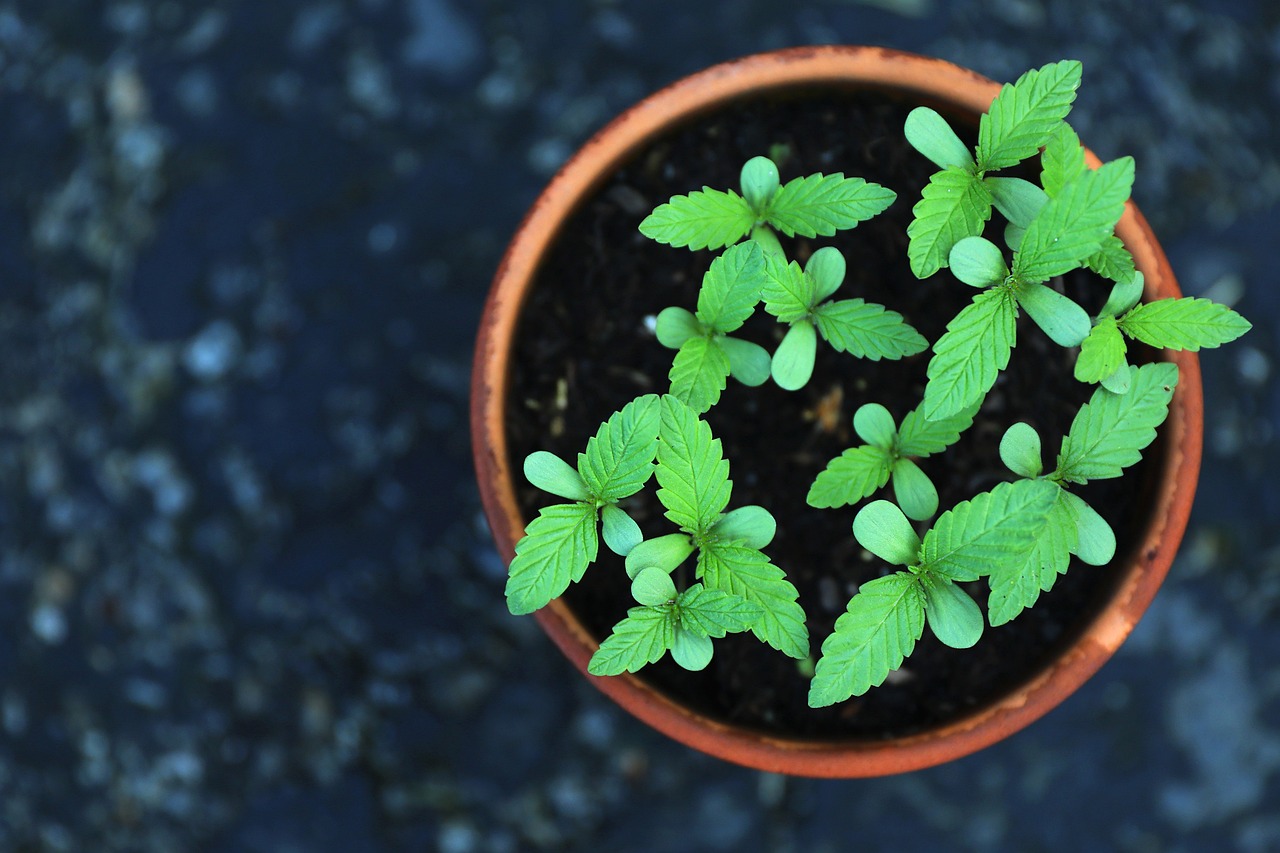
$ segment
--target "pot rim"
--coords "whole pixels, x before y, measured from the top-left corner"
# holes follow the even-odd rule
[[[1062,655],[1018,689],[955,720],[917,734],[887,740],[825,741],[790,739],[723,723],[681,706],[634,675],[599,677],[586,674],[587,662],[598,644],[559,598],[534,615],[548,635],[590,682],[637,718],[678,741],[716,757],[761,770],[817,777],[869,777],[920,769],[963,757],[1017,732],[1053,709],[1092,676],[1128,637],[1167,574],[1187,524],[1199,473],[1203,424],[1203,400],[1198,358],[1191,352],[1165,352],[1164,357],[1179,367],[1179,383],[1159,442],[1152,446],[1164,471],[1145,535],[1127,563],[1109,567],[1120,579],[1106,606]],[[946,61],[880,47],[822,46],[794,48],[757,54],[713,66],[667,86],[631,107],[598,132],[562,167],[526,214],[497,270],[481,319],[472,374],[471,438],[481,500],[499,551],[508,564],[525,524],[517,505],[504,427],[510,345],[525,296],[560,225],[625,160],[671,126],[744,97],[773,90],[826,84],[886,90],[974,115],[986,110],[1001,84]],[[1166,257],[1141,213],[1130,200],[1116,230],[1146,278],[1146,300],[1182,296]],[[1086,149],[1091,167],[1101,162]]]

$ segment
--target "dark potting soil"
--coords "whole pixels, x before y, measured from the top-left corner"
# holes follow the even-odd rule
[[[682,126],[631,159],[580,209],[558,238],[529,297],[515,344],[507,422],[513,471],[535,449],[549,450],[572,462],[605,418],[639,394],[666,392],[673,353],[659,344],[645,323],[666,306],[694,307],[699,284],[714,255],[663,246],[641,237],[636,226],[655,205],[704,186],[737,188],[740,165],[756,154],[772,154],[785,180],[818,171],[860,176],[895,190],[899,197],[887,212],[833,238],[782,240],[789,257],[803,262],[821,245],[836,245],[848,259],[848,275],[836,298],[859,296],[898,311],[932,343],[975,292],[944,271],[926,281],[916,280],[908,266],[905,226],[933,167],[902,139],[903,122],[911,107],[872,93],[795,92],[735,104]],[[640,672],[653,685],[717,719],[795,737],[867,739],[907,734],[943,723],[1002,696],[1035,674],[1086,625],[1113,588],[1113,572],[1075,562],[1033,609],[985,635],[974,649],[956,650],[941,645],[928,630],[898,673],[866,695],[821,710],[807,707],[808,682],[796,662],[745,634],[718,639],[712,664],[702,673],[686,673],[667,657]],[[807,618],[814,659],[858,585],[895,570],[859,547],[850,530],[857,507],[813,509],[804,501],[811,482],[828,461],[860,441],[851,429],[852,413],[865,402],[880,402],[899,420],[921,401],[929,352],[900,361],[873,362],[834,352],[821,342],[813,379],[799,392],[785,392],[771,382],[754,390],[731,380],[720,402],[705,416],[730,460],[734,507],[759,503],[778,520],[778,535],[766,551],[796,586]],[[938,488],[943,510],[1011,478],[998,457],[998,439],[1014,421],[1028,422],[1041,433],[1049,468],[1077,409],[1093,390],[1071,378],[1076,353],[1059,347],[1023,316],[1013,357],[968,432],[946,453],[920,462]],[[566,594],[566,601],[594,635],[603,639],[633,604],[622,560],[601,546],[599,561]],[[1126,530],[1143,520],[1150,477],[1141,465],[1123,479],[1093,483],[1078,492],[1112,524],[1119,537],[1117,564],[1135,545]],[[624,505],[649,537],[673,532],[651,487]],[[1106,299],[1110,283],[1085,272],[1054,283],[1095,314]],[[761,308],[742,334],[774,350],[784,331]],[[526,521],[554,499],[520,481],[517,488]],[[986,586],[980,582],[965,586],[985,609]],[[986,235],[997,241],[1004,223],[996,213]],[[676,577],[690,583],[688,564]]]

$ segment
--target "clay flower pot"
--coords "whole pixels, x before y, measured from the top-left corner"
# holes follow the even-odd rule
[[[997,83],[947,62],[884,49],[865,47],[815,47],[761,54],[719,65],[679,81],[629,109],[590,140],[553,179],[522,222],[496,274],[479,329],[472,384],[472,442],[482,500],[499,552],[509,562],[527,521],[518,508],[515,487],[521,460],[510,459],[504,428],[513,332],[538,268],[564,221],[616,168],[674,124],[760,92],[826,85],[896,92],[915,104],[932,105],[975,120],[1000,90]],[[786,738],[724,724],[681,706],[637,676],[590,678],[595,685],[632,714],[668,736],[711,755],[761,770],[819,777],[869,777],[924,768],[964,756],[1015,733],[1057,706],[1099,669],[1126,639],[1165,577],[1185,529],[1193,499],[1201,456],[1203,405],[1198,359],[1191,352],[1168,352],[1163,355],[1177,364],[1181,378],[1159,441],[1148,450],[1157,479],[1146,529],[1132,536],[1140,544],[1104,570],[1118,578],[1113,593],[1096,617],[1060,656],[1009,694],[936,728],[892,740],[827,742]],[[1130,203],[1116,230],[1145,276],[1147,300],[1182,295],[1163,252],[1139,211]],[[559,599],[536,614],[541,626],[568,658],[583,672],[598,642]]]

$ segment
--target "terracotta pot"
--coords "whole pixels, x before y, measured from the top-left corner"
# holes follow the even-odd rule
[[[522,222],[497,272],[479,330],[473,374],[471,424],[475,462],[483,504],[500,553],[508,562],[526,523],[517,506],[513,477],[519,476],[519,460],[509,460],[504,425],[511,348],[518,315],[544,255],[566,219],[618,165],[659,136],[671,125],[754,93],[826,83],[896,91],[916,103],[942,105],[955,114],[975,116],[986,109],[1000,88],[997,83],[947,62],[879,48],[817,46],[757,55],[715,66],[673,84],[632,107],[591,139],[553,179]],[[708,754],[761,770],[819,777],[866,777],[920,769],[964,756],[1013,734],[1057,706],[1100,668],[1127,637],[1165,578],[1185,529],[1194,494],[1201,455],[1203,404],[1198,360],[1192,353],[1169,353],[1180,369],[1180,382],[1160,440],[1148,451],[1161,471],[1149,523],[1129,561],[1106,568],[1120,579],[1110,600],[1075,643],[1013,693],[939,727],[910,736],[875,742],[818,742],[766,735],[709,719],[677,704],[635,676],[588,678],[622,707],[660,732]],[[1116,230],[1146,277],[1146,299],[1181,296],[1165,255],[1140,212],[1130,203]],[[536,613],[540,624],[567,657],[583,672],[598,643],[560,600]]]

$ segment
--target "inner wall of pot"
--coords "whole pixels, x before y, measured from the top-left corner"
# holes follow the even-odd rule
[[[579,205],[541,264],[516,332],[506,413],[511,470],[519,472],[525,455],[541,448],[572,462],[605,417],[639,394],[665,392],[673,352],[658,344],[644,322],[666,306],[695,307],[698,284],[715,254],[661,246],[640,236],[636,225],[659,202],[703,187],[736,188],[741,164],[758,153],[776,157],[784,181],[815,172],[842,172],[889,186],[899,197],[885,214],[833,238],[782,240],[790,258],[803,262],[814,249],[831,244],[844,252],[850,270],[837,298],[861,297],[901,313],[932,343],[974,292],[943,271],[922,283],[909,272],[905,229],[933,166],[906,144],[901,131],[905,115],[921,101],[852,88],[788,88],[734,101],[691,118],[638,148]],[[689,674],[666,658],[639,675],[662,693],[718,721],[797,739],[874,739],[912,734],[943,725],[993,703],[1033,678],[1086,628],[1116,590],[1119,572],[1140,544],[1131,533],[1148,522],[1157,465],[1144,460],[1122,480],[1096,482],[1078,492],[1110,521],[1119,538],[1118,559],[1104,569],[1075,563],[1035,607],[1004,627],[988,629],[978,647],[961,651],[942,647],[928,630],[900,672],[867,695],[826,709],[808,709],[804,668],[746,634],[719,639],[708,670]],[[857,507],[817,511],[804,503],[809,484],[828,461],[861,441],[851,431],[852,412],[864,402],[881,402],[899,419],[922,398],[928,352],[899,362],[868,362],[821,347],[814,377],[806,388],[790,394],[772,385],[749,389],[733,381],[706,418],[723,443],[735,486],[731,507],[760,503],[779,519],[779,535],[766,551],[796,585],[809,620],[813,659],[858,585],[894,570],[859,548],[850,530]],[[1075,412],[1093,390],[1071,378],[1075,352],[1060,349],[1023,317],[1013,358],[973,426],[947,454],[920,462],[939,489],[943,510],[1011,477],[998,459],[998,437],[1014,421],[1030,422],[1041,433],[1049,467]],[[602,546],[599,560],[564,599],[589,632],[601,640],[634,604],[622,561]],[[673,532],[651,486],[624,505],[649,537]],[[1093,314],[1104,303],[1110,283],[1084,271],[1056,283]],[[773,350],[783,332],[761,308],[741,334]],[[519,481],[515,491],[526,521],[555,499]],[[958,131],[972,145],[977,125],[951,117]],[[1004,223],[996,213],[986,235],[1000,244]],[[985,607],[985,586],[978,582],[967,589]],[[692,561],[675,576],[692,583]],[[1036,170],[1007,171],[1035,179]],[[1157,445],[1145,457],[1160,460]]]

